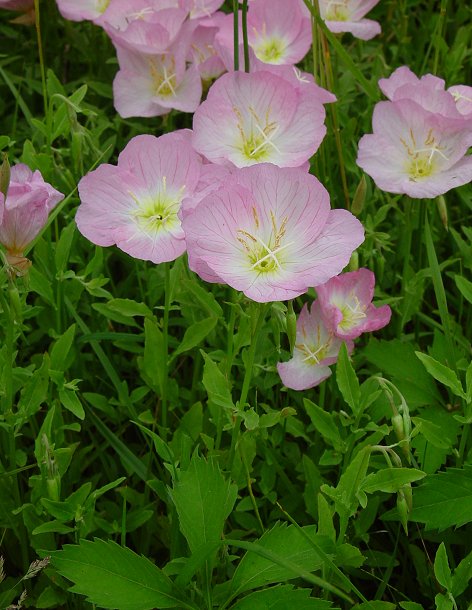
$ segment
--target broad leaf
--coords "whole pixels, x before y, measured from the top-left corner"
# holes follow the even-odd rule
[[[174,357],[195,347],[201,344],[202,342],[214,328],[219,318],[212,316],[196,322],[189,326],[185,332],[184,337],[172,356]]]
[[[367,493],[372,493],[378,491],[389,493],[395,493],[405,485],[419,480],[425,477],[426,473],[416,469],[410,468],[385,468],[367,476],[361,486],[362,490]]]
[[[332,414],[326,411],[307,399],[303,399],[303,403],[312,423],[318,432],[323,436],[324,440],[334,447],[337,451],[342,452],[345,450],[345,445],[341,437],[338,427],[335,422]]]
[[[451,571],[449,565],[447,554],[445,546],[442,541],[436,553],[434,564],[434,572],[436,579],[441,586],[450,591],[452,584]]]
[[[430,375],[436,379],[436,380],[450,388],[454,394],[460,397],[464,397],[464,394],[461,383],[455,372],[430,356],[417,351],[416,355],[421,361]]]
[[[350,361],[345,342],[343,343],[340,350],[336,367],[336,379],[338,387],[345,401],[351,408],[354,414],[357,414],[360,408],[360,389],[358,379]]]
[[[65,545],[63,550],[52,553],[52,564],[61,575],[75,583],[71,591],[87,596],[89,602],[108,609],[133,610],[150,610],[154,608],[177,608],[190,607],[174,596],[172,582],[164,573],[145,557],[137,555],[132,551],[113,542],[96,539],[94,541],[82,540],[79,545]]]
[[[232,606],[232,610],[286,610],[290,608],[298,610],[327,610],[332,606],[332,602],[310,597],[310,589],[297,589],[290,585],[282,585],[255,592],[248,595]]]

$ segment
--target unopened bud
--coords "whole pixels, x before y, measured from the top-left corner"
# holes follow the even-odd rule
[[[354,251],[351,256],[349,263],[349,271],[357,271],[359,268],[359,259],[357,251]]]
[[[393,429],[397,439],[399,442],[404,440],[405,438],[405,434],[402,415],[401,415],[397,413],[397,414],[392,417],[391,421]]]
[[[397,509],[399,514],[400,520],[406,535],[408,535],[408,526],[409,516],[411,512],[412,507],[411,494],[411,486],[408,484],[399,489],[397,493]]]
[[[0,167],[0,194],[1,192],[6,200],[10,181],[10,166],[7,154],[4,154],[2,165]]]
[[[293,302],[289,300],[287,308],[286,320],[287,334],[289,342],[290,348],[290,352],[293,353],[296,341],[296,322],[297,324],[296,315],[293,309]]]
[[[364,174],[363,174],[355,192],[350,211],[356,216],[359,216],[363,209],[366,197],[367,186],[367,182]]]
[[[443,195],[440,195],[436,200],[439,213],[442,223],[446,230],[448,230],[448,216],[447,205],[445,199]]]

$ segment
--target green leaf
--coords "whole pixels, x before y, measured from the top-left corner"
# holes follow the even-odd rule
[[[352,610],[396,610],[396,604],[388,602],[376,600],[374,601],[370,601],[359,604],[352,607]]]
[[[58,371],[65,371],[67,357],[75,337],[76,324],[72,324],[55,343],[52,348],[50,354],[50,369]]]
[[[346,345],[344,342],[341,346],[336,367],[336,379],[338,387],[345,401],[351,408],[354,414],[357,414],[360,409],[360,389],[358,380],[349,358]]]
[[[472,303],[472,282],[459,275],[455,275],[454,279],[457,287],[465,298],[470,303]]]
[[[320,569],[323,564],[323,560],[316,552],[310,543],[294,525],[276,524],[273,528],[265,533],[255,544],[262,549],[271,551],[297,568],[296,572],[286,569],[285,565],[276,563],[272,560],[252,552],[245,553],[234,573],[231,586],[234,595],[269,584],[286,581],[297,577],[302,572],[310,572]],[[309,530],[318,545],[334,551],[334,547],[326,537],[313,535],[313,527],[303,528]]]
[[[212,460],[207,461],[195,455],[190,462],[189,468],[181,473],[179,481],[175,483],[171,495],[179,517],[180,528],[188,543],[192,554],[201,546],[220,540],[222,534],[225,521],[233,508],[237,494],[237,487],[222,475],[216,463]]]
[[[138,363],[142,375],[147,384],[155,391],[162,393],[162,388],[165,383],[166,359],[166,353],[163,335],[156,321],[146,317],[144,322],[145,334],[145,341],[144,354],[142,358],[138,358]]]
[[[110,310],[119,314],[125,317],[133,317],[137,316],[150,317],[153,315],[151,311],[144,303],[140,303],[130,299],[116,298],[108,301],[107,305]]]
[[[60,238],[55,247],[55,251],[54,253],[56,270],[58,273],[63,272],[67,265],[69,258],[70,251],[76,228],[76,224],[74,219],[68,226],[61,230]]]
[[[200,351],[204,359],[203,384],[207,392],[209,400],[218,406],[230,409],[234,409],[234,405],[231,394],[229,381],[220,370],[215,362],[214,362],[206,352]]]
[[[372,493],[378,491],[389,493],[395,493],[405,485],[419,480],[425,477],[427,473],[411,468],[386,468],[377,472],[369,474],[364,480],[361,486],[362,490],[367,493]]]
[[[66,525],[58,520],[54,520],[49,522],[44,523],[32,530],[32,535],[37,535],[47,533],[53,533],[66,534],[74,531],[74,528]]]
[[[411,419],[415,426],[413,433],[413,437],[420,433],[423,435],[425,439],[435,447],[442,449],[449,449],[452,445],[452,441],[441,427],[430,421],[419,417],[415,417]]]
[[[399,606],[404,610],[424,610],[423,606],[422,605],[415,602],[403,601],[399,602]]]
[[[332,606],[332,602],[316,598],[310,597],[310,589],[297,589],[290,585],[282,585],[269,588],[264,590],[251,593],[232,606],[232,610],[327,610]]]
[[[62,404],[65,408],[71,412],[78,418],[82,420],[85,418],[85,412],[81,403],[75,391],[67,388],[59,389],[59,398]]]
[[[442,384],[450,388],[454,394],[460,397],[465,397],[460,380],[458,378],[455,372],[430,356],[417,351],[416,355],[424,365],[429,374]]]
[[[125,610],[151,610],[156,607],[161,608],[173,608],[192,607],[175,598],[172,581],[164,573],[146,558],[138,555],[127,548],[121,547],[114,542],[95,539],[94,541],[82,540],[79,545],[65,545],[62,551],[53,552],[51,562],[60,574],[75,583],[70,591],[87,596],[87,601],[105,608]]]
[[[450,589],[451,594],[455,597],[463,593],[466,589],[472,577],[472,550],[459,564],[455,570],[452,577],[452,581]]]
[[[450,569],[446,549],[444,543],[445,542],[441,542],[436,554],[434,562],[434,572],[436,579],[440,585],[444,587],[448,591],[450,591],[452,584],[451,572]]]
[[[436,529],[443,530],[449,527],[459,527],[472,521],[472,466],[468,465],[463,469],[449,468],[444,472],[428,475],[420,485],[414,489],[413,500],[413,510],[410,516],[411,521],[424,523],[427,530]]]
[[[181,285],[184,291],[191,294],[204,310],[205,308],[209,315],[219,318],[223,318],[223,311],[213,294],[201,286],[194,280],[182,280]]]
[[[47,397],[49,382],[49,358],[47,354],[44,354],[41,367],[36,370],[28,382],[23,388],[21,394],[18,404],[18,415],[26,420],[37,412]]]
[[[338,451],[342,452],[344,449],[344,443],[341,437],[338,427],[335,422],[332,414],[322,409],[311,401],[305,398],[303,400],[304,406],[310,418],[312,423],[316,429],[323,437],[331,445]]]
[[[55,309],[56,307],[54,296],[51,283],[49,279],[44,276],[37,268],[34,264],[28,271],[29,285],[29,289],[35,292],[39,295],[48,303]]]
[[[201,344],[201,343],[214,328],[218,320],[216,317],[210,317],[194,323],[188,327],[180,344],[172,355],[172,358]]]
[[[454,601],[447,595],[441,594],[443,593],[438,593],[435,597],[435,604],[436,610],[453,610],[454,606]]]

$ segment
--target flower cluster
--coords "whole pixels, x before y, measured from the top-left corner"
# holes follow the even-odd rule
[[[318,298],[312,305],[310,311],[305,304],[297,321],[296,341],[292,360],[278,364],[278,371],[284,384],[291,389],[302,390],[314,387],[331,375],[330,365],[336,362],[340,347],[345,341],[349,354],[353,349],[353,341],[363,333],[377,330],[389,324],[391,313],[390,307],[386,305],[377,308],[371,303],[374,291],[375,277],[371,271],[362,268],[357,271],[345,273],[332,278],[322,285],[316,287]]]
[[[357,162],[374,180],[379,188],[389,192],[409,195],[414,198],[431,198],[472,181],[472,156],[466,154],[472,143],[472,87],[456,86],[446,90],[444,80],[428,73],[420,79],[407,67],[399,67],[388,79],[379,80],[379,87],[389,100],[376,104],[373,116],[373,134],[366,135],[360,140]]]

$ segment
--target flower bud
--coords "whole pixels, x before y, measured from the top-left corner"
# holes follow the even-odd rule
[[[10,166],[7,154],[5,154],[3,160],[2,164],[0,167],[0,193],[2,193],[6,199],[10,182]],[[0,215],[0,222],[1,220],[1,213]]]
[[[448,230],[448,214],[447,205],[445,199],[443,195],[440,195],[436,200],[437,206],[442,223],[446,230]]]
[[[356,216],[359,216],[363,209],[366,197],[367,185],[365,174],[363,174],[355,192],[350,211]]]

